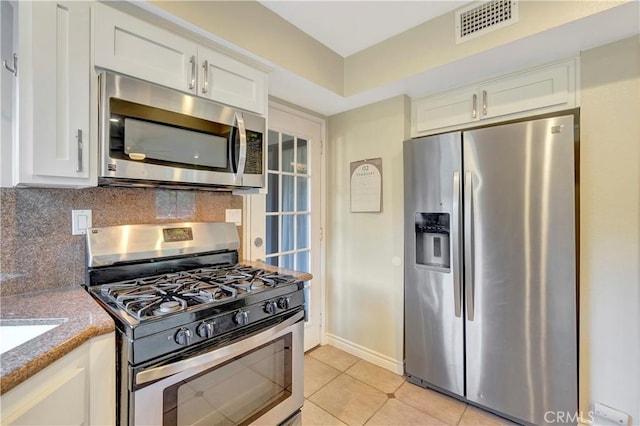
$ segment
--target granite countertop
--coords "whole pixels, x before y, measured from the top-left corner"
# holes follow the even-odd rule
[[[114,322],[104,309],[96,303],[82,287],[75,286],[39,292],[0,297],[0,318],[4,325],[20,319],[20,324],[29,325],[43,323],[60,325],[0,355],[0,395],[5,393],[57,360],[61,358],[93,337],[113,332],[115,328]]]
[[[300,272],[279,267],[273,266],[269,264],[259,261],[241,260],[239,263],[246,265],[271,271],[294,276],[294,277],[303,281],[309,281],[313,278],[312,274],[304,272]]]

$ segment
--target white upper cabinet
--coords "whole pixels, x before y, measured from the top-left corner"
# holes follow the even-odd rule
[[[18,129],[14,142],[13,185],[79,187],[96,185],[95,171],[91,163],[96,157],[92,134],[91,113],[94,109],[91,67],[91,2],[55,1],[51,2],[18,2],[18,60],[19,66],[17,78],[18,94]]]
[[[413,102],[412,108],[414,120],[417,132],[423,132],[432,129],[445,128],[463,123],[479,120],[477,89],[474,87],[450,92],[443,95],[426,98]]]
[[[98,2],[96,6],[95,60],[96,66],[136,77],[147,81],[204,97],[221,103],[262,114],[266,114],[267,84],[266,73],[219,52],[213,50]]]
[[[13,162],[12,143],[15,131],[14,127],[16,99],[17,49],[17,3],[12,1],[0,1],[0,58],[3,63],[0,69],[0,166],[0,186],[9,187],[13,186],[12,176]]]
[[[96,3],[95,59],[95,65],[101,67],[183,91],[196,93],[197,54],[197,45],[193,42],[100,3]]]
[[[474,123],[484,120],[488,123],[499,119],[524,117],[533,113],[545,113],[578,107],[578,95],[576,87],[576,60],[572,59],[468,86],[438,95],[415,99],[412,103],[412,136],[420,136],[432,133],[437,133],[474,125]]]
[[[488,118],[502,116],[518,112],[535,110],[540,108],[555,107],[559,106],[563,108],[575,106],[571,97],[575,88],[569,86],[575,84],[574,80],[570,82],[570,75],[575,75],[574,61],[554,66],[516,75],[484,84],[480,93],[482,118]]]
[[[200,65],[199,76],[200,95],[229,105],[264,114],[266,106],[267,95],[266,91],[267,83],[266,74],[235,59],[213,50],[201,47],[197,50]]]

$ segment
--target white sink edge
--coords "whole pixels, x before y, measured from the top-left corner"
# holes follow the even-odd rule
[[[0,324],[0,355],[39,336],[57,327],[66,321],[66,319],[53,319],[44,323],[42,321],[24,320],[3,320]]]

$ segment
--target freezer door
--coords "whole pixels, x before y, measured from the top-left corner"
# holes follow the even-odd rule
[[[575,415],[577,408],[577,358],[576,279],[573,116],[564,116],[471,131],[463,133],[465,240],[467,399],[529,423],[540,425],[558,418],[556,414]]]
[[[455,133],[406,141],[404,145],[405,239],[405,362],[406,373],[435,387],[460,395],[464,395],[463,322],[460,257],[461,182],[460,178],[461,156],[461,133]]]

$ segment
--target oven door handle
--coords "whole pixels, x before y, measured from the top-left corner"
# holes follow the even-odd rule
[[[265,331],[212,351],[187,359],[170,364],[142,371],[136,375],[135,380],[136,385],[141,385],[163,379],[182,372],[189,369],[196,367],[201,371],[211,368],[232,357],[252,349],[255,345],[254,340],[269,340],[304,318],[304,311],[299,311],[294,315],[275,326]]]

